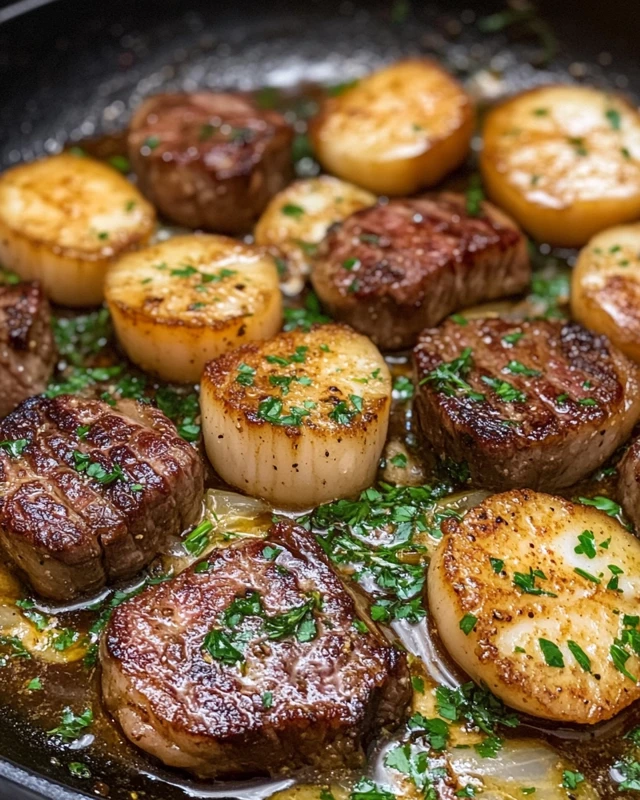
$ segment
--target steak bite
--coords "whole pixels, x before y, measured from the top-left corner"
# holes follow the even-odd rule
[[[308,532],[287,521],[273,525],[266,540],[255,540],[217,551],[173,580],[150,588],[114,610],[101,644],[103,698],[130,740],[169,766],[185,768],[202,777],[277,774],[310,765],[324,770],[361,764],[363,746],[380,727],[400,723],[411,694],[406,659],[375,632],[361,629],[353,600],[329,566],[318,544]]]
[[[128,137],[129,156],[143,192],[166,217],[184,226],[231,234],[247,232],[260,215],[271,198],[289,183],[293,176],[292,152],[293,130],[281,115],[273,111],[260,110],[248,99],[238,94],[200,92],[155,95],[144,101],[133,116]]]
[[[420,433],[441,456],[468,464],[473,485],[497,491],[520,487],[549,491],[571,485],[602,464],[628,436],[640,415],[640,369],[605,339],[571,322],[540,320],[515,324],[499,319],[477,319],[460,326],[450,319],[436,329],[423,331],[413,354],[417,380],[416,414]]]
[[[56,353],[50,318],[50,310],[48,302],[38,283],[21,283],[14,285],[0,285],[0,418],[9,413],[23,400],[44,390],[53,371]]]
[[[462,308],[522,291],[530,280],[530,266],[525,239],[514,223],[499,210],[483,202],[480,215],[470,215],[464,196],[446,193],[422,198],[392,201],[356,212],[331,230],[321,246],[312,271],[312,281],[319,298],[335,318],[346,322],[367,335],[382,349],[395,349],[412,346],[422,328],[436,325],[448,315]]]
[[[108,580],[133,576],[159,553],[167,537],[179,534],[200,519],[203,490],[203,469],[199,454],[178,435],[174,426],[157,408],[130,400],[122,400],[114,408],[102,401],[63,395],[52,399],[37,397],[25,401],[0,424],[0,544],[8,557],[42,596],[64,601],[102,588]]]
[[[640,531],[640,436],[633,441],[618,465],[618,496],[625,513],[631,521],[636,531]]]

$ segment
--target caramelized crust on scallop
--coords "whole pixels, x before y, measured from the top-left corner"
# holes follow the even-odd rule
[[[301,330],[284,333],[264,342],[245,345],[209,363],[203,375],[201,397],[204,441],[209,459],[220,476],[227,482],[252,495],[262,497],[277,506],[307,508],[333,499],[355,495],[373,482],[387,432],[391,401],[391,377],[383,358],[371,341],[343,325],[315,325],[308,333]]]
[[[396,349],[413,345],[420,330],[437,324],[448,315],[464,307],[516,293],[524,289],[529,282],[530,268],[525,239],[515,225],[495,207],[483,203],[480,215],[470,215],[462,195],[444,194],[408,200],[396,200],[357,212],[331,230],[321,246],[312,270],[312,283],[322,302],[333,316],[352,325],[384,349]]]
[[[499,319],[476,319],[460,325],[449,319],[438,328],[424,331],[413,353],[417,380],[416,415],[421,436],[442,456],[468,464],[474,486],[499,490],[518,487],[548,490],[571,485],[602,464],[627,437],[640,415],[640,374],[637,366],[604,339],[573,323],[543,319],[516,324]]]
[[[134,185],[115,169],[90,157],[66,152],[13,167],[0,175],[0,263],[16,272],[25,280],[38,280],[48,298],[57,303],[73,307],[96,305],[102,302],[104,278],[109,265],[120,256],[147,243],[155,226],[155,211]]]
[[[637,636],[637,588],[640,577],[640,542],[616,520],[598,510],[527,489],[491,496],[460,519],[450,518],[443,523],[444,538],[431,562],[428,577],[429,604],[443,642],[454,659],[477,683],[483,683],[507,704],[525,713],[557,721],[592,724],[609,719],[640,697],[640,660],[630,641]],[[614,659],[618,647],[620,658]]]
[[[307,765],[331,768],[360,765],[363,758],[362,747],[380,727],[396,725],[402,718],[411,693],[406,659],[372,629],[361,631],[353,600],[341,585],[311,534],[287,521],[273,526],[266,540],[253,540],[212,552],[205,563],[194,566],[175,579],[150,588],[115,610],[102,642],[102,686],[105,703],[132,742],[170,766],[185,768],[202,777],[283,773]],[[235,642],[236,656],[216,656],[205,646],[206,637],[214,630]],[[276,619],[306,605],[303,627],[277,632]],[[251,603],[253,610],[230,619],[228,612],[233,601]]]

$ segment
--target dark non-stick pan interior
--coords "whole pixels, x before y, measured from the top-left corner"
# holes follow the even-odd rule
[[[582,80],[630,93],[640,90],[640,69],[631,35],[636,21],[633,6],[624,0],[609,0],[605,5],[587,0],[539,3],[535,24],[493,25],[500,29],[487,34],[477,22],[504,9],[503,3],[450,0],[439,4],[412,0],[308,0],[304,1],[195,0],[101,0],[34,2],[0,6],[0,168],[58,150],[67,142],[123,129],[131,110],[148,94],[168,89],[229,88],[251,89],[266,85],[293,86],[301,82],[334,83],[349,80],[386,62],[411,54],[434,54],[465,81],[482,69],[501,80],[506,91],[555,80]],[[82,784],[66,775],[52,759],[56,754],[45,739],[7,707],[0,730],[0,797],[18,800],[43,797],[64,800],[81,797]],[[184,789],[144,776],[118,762],[102,765],[100,790],[114,800],[130,799],[135,791],[146,800],[184,798]],[[75,788],[67,789],[54,781],[68,780]]]

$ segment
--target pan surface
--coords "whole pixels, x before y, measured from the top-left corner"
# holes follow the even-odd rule
[[[0,169],[61,149],[67,142],[122,130],[132,110],[144,96],[163,90],[288,87],[307,81],[323,84],[346,81],[408,54],[433,54],[465,81],[477,75],[499,76],[501,93],[555,80],[583,81],[624,91],[633,97],[640,88],[640,69],[629,34],[635,21],[628,2],[608,0],[606,12],[599,2],[540,3],[540,11],[548,26],[542,34],[508,28],[487,34],[481,31],[477,20],[504,9],[501,3],[458,1],[437,4],[391,0],[309,0],[305,2],[229,0],[214,2],[91,2],[29,0],[0,8]],[[45,737],[12,709],[0,688],[0,701],[4,704],[0,741],[0,798],[65,800],[102,794],[114,800],[137,797],[153,800],[200,796],[200,790],[163,771],[145,773],[142,758],[124,766],[118,761],[101,765],[97,790],[69,777],[56,760],[57,754]],[[237,784],[232,791],[222,786],[202,796],[260,796],[250,784],[243,792]]]

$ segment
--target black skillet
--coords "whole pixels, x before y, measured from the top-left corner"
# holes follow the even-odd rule
[[[248,90],[265,84],[290,85],[304,80],[322,83],[339,83],[407,53],[433,53],[463,78],[488,65],[502,73],[509,91],[551,80],[584,80],[633,94],[640,91],[640,63],[636,61],[634,4],[624,0],[550,0],[538,3],[540,17],[521,12],[520,21],[496,32],[483,32],[478,21],[504,9],[502,2],[446,0],[435,4],[414,0],[261,0],[26,0],[10,4],[0,2],[0,169],[54,151],[67,141],[122,129],[141,96],[162,90],[237,87]],[[7,707],[0,722],[0,798],[8,800],[72,800],[92,796],[58,783],[62,771],[51,763],[52,752],[39,744],[28,724],[18,722]],[[186,796],[182,790],[139,776],[121,778],[118,764],[105,764],[103,774],[113,800],[123,800],[135,789],[144,800],[170,800]],[[494,17],[488,27],[499,28],[516,16]]]

